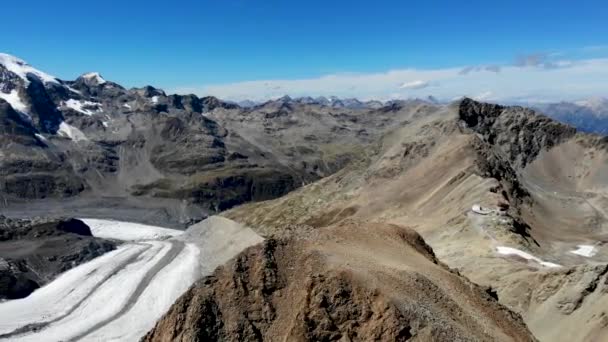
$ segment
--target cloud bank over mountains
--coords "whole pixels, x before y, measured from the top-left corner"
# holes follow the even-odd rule
[[[489,101],[550,102],[608,95],[608,58],[567,59],[560,53],[537,53],[517,57],[512,63],[464,66],[448,68],[428,69],[409,68],[372,73],[348,73],[330,74],[315,78],[258,80],[177,88],[171,90],[177,93],[194,93],[198,95],[211,95],[230,100],[241,100],[248,99],[256,101],[271,99],[287,95],[294,97],[303,96],[335,96],[349,98],[388,100],[393,99],[433,96],[441,100],[447,100],[467,96]]]

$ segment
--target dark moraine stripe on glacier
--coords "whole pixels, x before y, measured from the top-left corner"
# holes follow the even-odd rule
[[[96,288],[94,288],[64,314],[48,321],[28,324],[11,332],[0,335],[0,339],[3,339],[20,335],[25,334],[29,332],[42,330],[49,325],[62,319],[68,316],[81,306],[80,305],[90,297],[96,290]],[[149,245],[140,252],[135,254],[117,266],[111,274],[109,274],[100,281],[97,287],[101,286],[115,274],[119,272],[136,260],[143,253],[152,246]],[[96,272],[95,270],[90,273]]]
[[[170,240],[172,241],[166,241],[171,244],[171,248],[151,269],[147,271],[144,277],[133,293],[129,298],[126,305],[117,313],[113,316],[96,324],[92,327],[70,339],[70,341],[77,341],[110,323],[111,322],[119,318],[128,312],[137,302],[139,298],[153,278],[165,267],[171,263],[183,250],[185,246],[185,242]]]

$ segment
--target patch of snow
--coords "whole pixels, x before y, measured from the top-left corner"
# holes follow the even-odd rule
[[[55,77],[34,68],[24,61],[14,56],[2,53],[0,53],[0,63],[8,70],[19,76],[27,85],[29,82],[27,79],[27,74],[33,74],[45,83],[55,83],[59,84],[59,81]]]
[[[103,84],[107,82],[98,72],[92,72],[84,74],[80,77],[82,77],[89,80],[93,80],[99,85]]]
[[[156,103],[154,104],[158,103],[159,97],[157,96],[153,96],[151,99],[152,103]]]
[[[88,219],[86,218],[81,220],[90,227],[93,235],[102,238],[108,238],[126,241],[136,241],[158,239],[176,236],[184,233],[183,231],[142,224],[109,220],[95,219]]]
[[[64,106],[72,109],[83,114],[90,116],[94,114],[96,112],[100,110],[99,107],[101,104],[96,102],[86,101],[82,101],[74,99],[70,99],[62,103]],[[99,108],[95,111],[85,108],[86,107],[96,107]]]
[[[473,205],[471,210],[475,213],[482,215],[487,215],[493,213],[494,211],[490,209],[486,208],[483,207],[477,204]]]
[[[593,257],[597,252],[597,250],[595,246],[589,245],[578,245],[576,250],[570,251],[570,253],[571,253],[586,257]]]
[[[37,138],[41,141],[46,143],[47,142],[48,142],[46,138],[40,134],[36,133],[34,134],[36,138]]]
[[[102,125],[107,128],[109,125],[110,124],[106,121],[102,121]]]
[[[67,89],[70,90],[70,91],[80,95],[82,94],[81,92],[69,86],[67,86]]]
[[[89,139],[84,135],[84,133],[75,127],[70,125],[65,122],[61,122],[59,129],[57,133],[65,137],[67,137],[73,140],[74,141],[85,141]]]
[[[26,113],[28,109],[27,105],[23,102],[19,96],[18,92],[15,88],[9,93],[7,94],[0,91],[0,97],[10,104],[14,110],[18,111],[25,114]]]
[[[128,109],[132,109],[131,105],[126,103],[122,105],[124,106],[123,107],[127,108]]]
[[[519,250],[515,248],[502,246],[499,246],[495,248],[499,254],[508,255],[516,255],[527,260],[531,260],[537,262],[543,266],[552,268],[561,267],[561,265],[549,262],[546,262],[526,252]]]

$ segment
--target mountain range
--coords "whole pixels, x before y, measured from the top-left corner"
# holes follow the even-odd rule
[[[131,253],[97,283],[100,293],[79,299],[65,315],[41,321],[34,315],[0,324],[0,339],[95,339],[116,327],[116,336],[134,336],[120,319],[142,316],[135,335],[146,341],[250,340],[347,341],[387,340],[410,341],[602,341],[608,333],[608,248],[608,138],[603,134],[607,100],[595,99],[573,103],[533,104],[529,107],[485,103],[465,98],[445,104],[433,98],[381,102],[319,97],[281,98],[260,103],[224,101],[211,96],[171,95],[151,86],[127,89],[92,71],[70,82],[50,76],[16,57],[2,54],[0,58],[0,212],[4,215],[0,227],[0,289],[4,298],[25,297],[48,306],[42,294],[62,297],[57,282],[103,272],[105,265],[88,271],[92,264]],[[65,331],[72,314],[103,304],[107,287],[115,273],[122,277],[137,273],[121,271],[153,259],[157,247],[159,260],[134,288],[130,301],[86,327],[74,324],[74,332]],[[160,278],[192,264],[182,278],[199,280],[162,289],[176,297],[155,293],[159,279],[172,284],[176,278]],[[125,221],[188,230],[141,234]],[[9,301],[0,311],[14,312],[21,301]],[[149,297],[165,301],[163,305],[148,305]],[[141,316],[139,304],[155,314]],[[185,255],[197,262],[178,262]],[[78,283],[67,294],[78,295]],[[46,292],[33,290],[48,283]],[[88,218],[76,222],[65,217]],[[27,264],[31,272],[17,269]]]

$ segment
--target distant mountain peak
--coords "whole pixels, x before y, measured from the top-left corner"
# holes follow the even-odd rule
[[[99,72],[90,72],[82,75],[80,77],[96,85],[101,85],[107,82],[101,75]]]
[[[440,103],[438,99],[431,95],[429,95],[426,100],[431,103],[434,104],[438,104]]]

